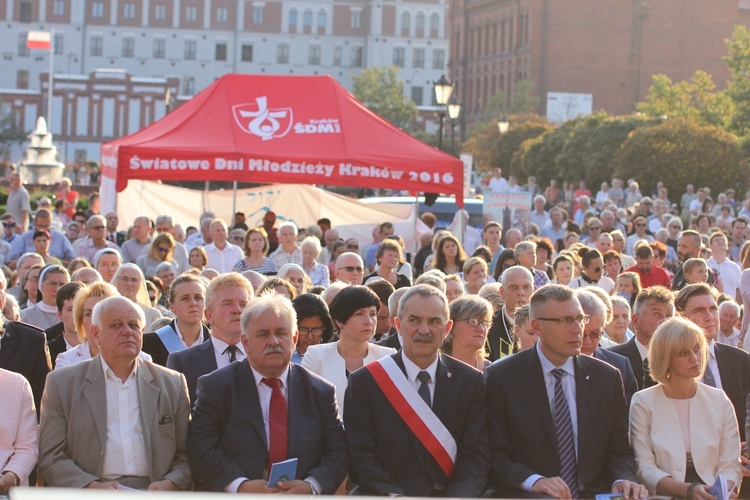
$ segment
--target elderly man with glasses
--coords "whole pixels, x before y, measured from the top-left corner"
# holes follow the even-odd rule
[[[354,285],[362,285],[364,276],[364,263],[361,257],[357,254],[353,252],[345,252],[336,259],[336,269],[335,278],[339,281]]]
[[[107,224],[106,217],[99,215],[94,215],[87,221],[86,226],[87,237],[78,239],[74,245],[77,256],[84,258],[90,262],[93,262],[95,254],[100,250],[107,248],[115,249],[119,251],[119,247],[114,243],[106,239],[107,234],[106,230]]]

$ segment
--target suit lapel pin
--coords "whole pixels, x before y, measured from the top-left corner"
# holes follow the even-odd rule
[[[447,372],[446,376],[448,377],[446,378],[450,378],[452,377],[452,373],[451,372]]]
[[[590,378],[589,374],[588,376],[587,374],[585,377],[585,380],[589,380]]]

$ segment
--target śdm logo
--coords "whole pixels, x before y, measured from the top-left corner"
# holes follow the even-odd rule
[[[293,122],[293,113],[291,108],[277,108],[269,109],[267,105],[267,96],[255,98],[256,103],[246,103],[233,106],[233,112],[235,120],[239,127],[246,133],[260,137],[265,141],[275,138],[280,138],[285,136],[291,130]]]

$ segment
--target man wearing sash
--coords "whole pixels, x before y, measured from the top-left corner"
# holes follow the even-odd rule
[[[485,370],[489,438],[491,458],[489,484],[500,496],[514,498],[587,498],[606,492],[620,493],[626,498],[648,498],[646,487],[637,484],[635,460],[628,439],[628,412],[621,376],[617,369],[606,363],[588,356],[580,356],[583,328],[589,320],[571,288],[560,285],[547,285],[535,292],[530,301],[531,327],[539,338],[535,346],[497,362]]]
[[[480,497],[484,490],[488,465],[488,451],[485,416],[484,387],[481,373],[473,368],[438,352],[444,338],[451,329],[447,299],[441,291],[428,285],[418,285],[409,289],[400,300],[395,325],[403,341],[403,349],[396,354],[371,363],[351,374],[346,394],[345,428],[350,452],[350,478],[359,488],[357,493],[377,495]]]

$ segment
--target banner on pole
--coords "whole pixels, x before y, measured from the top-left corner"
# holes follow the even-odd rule
[[[30,31],[27,36],[27,48],[32,49],[51,50],[52,46],[51,32],[37,31]]]
[[[484,214],[491,214],[491,219],[501,223],[503,230],[503,238],[508,230],[512,228],[520,229],[524,236],[528,234],[530,218],[531,194],[527,192],[519,193],[501,193],[492,192],[485,193],[483,211]]]

